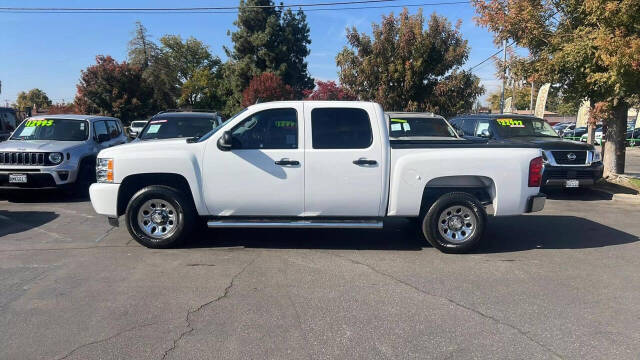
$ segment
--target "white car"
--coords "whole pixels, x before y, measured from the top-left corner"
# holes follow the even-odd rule
[[[136,138],[144,128],[148,122],[148,120],[135,120],[137,121],[132,121],[129,128],[129,136],[132,138]]]
[[[539,193],[543,165],[542,150],[524,145],[480,143],[457,138],[453,133],[450,140],[390,140],[388,120],[379,104],[367,102],[325,101],[284,101],[252,105],[200,138],[139,141],[100,152],[97,167],[98,183],[92,185],[90,191],[92,205],[98,214],[106,215],[112,225],[117,225],[119,216],[124,215],[127,228],[134,239],[145,246],[153,248],[171,247],[187,239],[198,219],[204,219],[210,228],[381,228],[386,217],[418,218],[420,231],[434,247],[447,252],[465,252],[477,245],[488,222],[484,206],[492,203],[495,216],[515,215],[542,210],[546,197]]]
[[[598,128],[600,129],[596,129],[594,135],[594,143],[598,145],[602,145],[602,128]],[[580,139],[581,142],[587,142],[588,134],[587,132],[587,134],[583,134]]]

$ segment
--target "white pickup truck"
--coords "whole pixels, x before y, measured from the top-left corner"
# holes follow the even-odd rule
[[[379,104],[367,102],[307,101],[288,101],[257,104],[248,107],[201,138],[156,140],[133,143],[102,150],[97,157],[97,182],[90,187],[91,201],[96,212],[107,216],[111,224],[117,226],[119,216],[123,215],[131,236],[144,246],[155,248],[172,247],[185,240],[198,222],[203,221],[211,228],[257,227],[272,228],[381,228],[385,217],[417,218],[422,233],[434,247],[447,252],[466,252],[479,243],[486,224],[485,206],[491,204],[495,216],[512,215],[542,210],[546,197],[539,193],[542,165],[541,149],[518,146],[482,144],[460,138],[453,131],[450,139],[390,140],[388,118]]]

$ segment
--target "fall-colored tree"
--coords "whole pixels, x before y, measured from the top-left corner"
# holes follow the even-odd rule
[[[561,1],[539,0],[471,0],[478,14],[477,22],[495,33],[494,41],[499,45],[503,40],[514,41],[517,45],[529,49],[530,56],[527,60],[532,79],[538,83],[549,82],[557,86],[564,95],[578,102],[586,98],[593,104],[606,102],[611,111],[605,111],[603,140],[605,140],[604,153],[605,174],[619,174],[624,172],[626,123],[629,104],[640,92],[640,7],[639,0],[565,0]]]
[[[294,90],[288,85],[284,84],[281,78],[274,74],[267,72],[253,78],[250,82],[248,87],[242,92],[242,106],[246,107],[257,102],[264,102],[282,100],[291,100],[294,96]]]
[[[18,94],[15,106],[18,110],[23,110],[28,107],[38,109],[46,109],[53,103],[49,98],[45,92],[37,88],[35,88],[25,92],[23,91]]]
[[[346,89],[334,81],[323,81],[317,80],[315,89],[311,90],[305,90],[304,95],[306,100],[355,100],[358,98],[352,94]]]
[[[479,78],[471,73],[461,69],[469,54],[469,47],[466,40],[461,37],[458,26],[454,27],[444,18],[434,14],[430,17],[427,28],[424,29],[425,20],[420,10],[412,16],[406,8],[398,15],[383,16],[381,24],[373,24],[373,38],[365,33],[359,33],[355,27],[346,30],[349,47],[345,47],[336,57],[339,74],[340,83],[361,100],[369,100],[381,103],[386,110],[423,111],[433,111],[447,116],[457,113],[471,110],[475,101],[484,91]]]
[[[47,110],[47,114],[81,114],[81,112],[78,108],[74,103],[68,103],[66,104],[56,104],[49,106]]]
[[[77,86],[77,94],[74,102],[82,113],[107,115],[117,117],[125,122],[144,117],[149,114],[150,100],[153,92],[143,79],[141,69],[126,62],[119,63],[110,56],[98,55],[96,59],[96,64],[90,66],[81,72],[80,82]]]

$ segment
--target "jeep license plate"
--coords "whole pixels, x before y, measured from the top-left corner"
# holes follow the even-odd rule
[[[577,180],[566,180],[565,185],[565,187],[570,188],[575,188],[579,187],[579,181]]]
[[[9,183],[27,183],[27,175],[25,174],[9,174]]]

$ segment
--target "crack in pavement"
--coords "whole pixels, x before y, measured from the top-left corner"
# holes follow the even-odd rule
[[[67,358],[77,351],[85,347],[105,342],[115,338],[125,333],[137,330],[141,328],[147,327],[156,324],[154,323],[147,324],[137,325],[136,326],[123,330],[115,334],[103,339],[93,341],[79,346],[73,349],[62,357],[58,357],[57,360],[62,360]]]
[[[116,229],[116,227],[112,227],[110,228],[97,238],[96,239],[95,241],[96,243],[101,241],[107,237],[110,233]]]
[[[533,338],[525,331],[512,324],[503,321],[495,317],[446,297],[430,293],[406,281],[400,279],[390,274],[386,273],[371,266],[348,257],[342,255],[329,252],[324,252],[324,253],[344,259],[354,264],[362,266],[380,275],[399,283],[411,288],[425,295],[444,300],[456,306],[476,314],[484,318],[511,329],[515,331],[533,343],[539,346],[550,354],[556,359],[562,359],[562,356],[550,348]]]
[[[207,306],[218,301],[228,297],[231,289],[234,285],[235,280],[244,273],[247,268],[253,264],[260,255],[259,253],[250,261],[238,272],[234,275],[232,277],[228,286],[224,290],[223,294],[207,302],[202,304],[195,309],[188,310],[185,319],[187,326],[187,330],[180,333],[178,337],[174,340],[172,346],[166,350],[161,358],[163,360],[173,351],[175,350],[178,344],[185,336],[189,334],[195,330],[191,325],[190,317],[195,313],[200,311]]]

